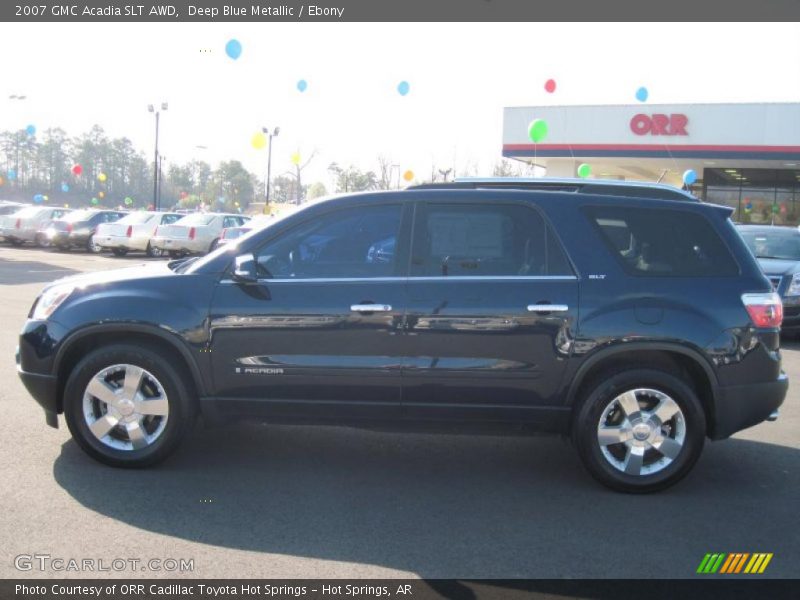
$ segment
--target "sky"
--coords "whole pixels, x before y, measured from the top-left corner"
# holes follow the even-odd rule
[[[273,176],[292,169],[291,154],[298,152],[303,161],[315,153],[303,176],[306,184],[318,180],[331,184],[327,167],[333,162],[376,170],[379,154],[423,180],[434,166],[488,175],[501,156],[503,106],[636,104],[635,91],[647,86],[650,103],[715,102],[800,102],[800,24],[716,24],[638,23],[610,24],[492,23],[32,23],[18,24],[0,23],[0,129],[60,126],[74,136],[99,123],[111,137],[126,136],[151,159],[155,122],[146,105],[169,102],[169,109],[161,116],[160,149],[168,164],[198,158],[215,165],[221,160],[237,159],[262,178],[266,170],[267,152],[251,147],[252,136],[264,126],[282,129],[273,144]],[[236,61],[225,55],[225,44],[233,38],[240,41],[243,53]],[[543,83],[551,77],[558,84],[555,93],[546,93]],[[401,81],[409,82],[410,92],[402,97],[396,88]],[[307,81],[306,92],[297,91],[298,80]],[[27,95],[25,101],[9,100],[9,95]]]

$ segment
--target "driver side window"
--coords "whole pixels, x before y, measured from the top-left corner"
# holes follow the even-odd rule
[[[255,254],[259,278],[270,279],[372,278],[394,276],[395,270],[396,244],[401,221],[401,205],[379,205],[375,206],[362,206],[335,211],[313,219],[294,228],[268,243]]]

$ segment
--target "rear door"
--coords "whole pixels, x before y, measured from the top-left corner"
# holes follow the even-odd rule
[[[464,201],[420,201],[416,211],[409,283],[408,334],[408,366],[404,371],[404,410],[408,417],[442,419],[536,420],[547,417],[547,407],[557,404],[558,392],[571,347],[571,341],[578,314],[578,280],[554,232],[536,206],[526,203]]]

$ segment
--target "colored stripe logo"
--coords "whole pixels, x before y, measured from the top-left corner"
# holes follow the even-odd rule
[[[724,574],[762,574],[766,569],[773,556],[773,553],[707,553],[702,560],[695,573],[702,574],[713,574],[717,573]]]

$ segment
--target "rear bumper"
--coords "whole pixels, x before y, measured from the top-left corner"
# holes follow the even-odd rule
[[[205,252],[208,248],[211,242],[206,243],[205,241],[163,237],[153,237],[150,242],[153,247],[166,251],[173,251],[195,253]]]
[[[770,415],[782,405],[788,390],[788,377],[782,372],[775,381],[770,382],[744,385],[724,386],[718,387],[718,398],[715,423],[711,435],[712,439],[723,439],[739,431],[760,423],[769,419]]]
[[[105,235],[103,236],[95,236],[95,242],[102,247],[114,249],[138,250],[142,251],[146,250],[149,238],[141,237],[113,236]]]

